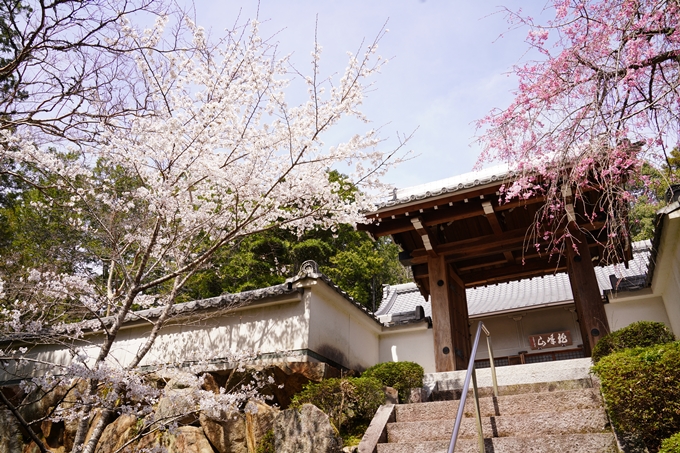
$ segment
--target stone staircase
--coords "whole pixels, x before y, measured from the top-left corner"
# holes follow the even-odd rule
[[[478,370],[478,379],[480,386],[480,405],[486,452],[579,453],[618,452],[617,443],[604,410],[597,380],[588,374],[590,359],[572,362],[572,369],[566,364],[551,363],[498,368],[499,398],[493,397],[488,370]],[[459,402],[450,398],[459,396],[463,372],[428,375],[425,383],[432,400],[445,399],[449,400],[391,406],[382,408],[382,438],[375,445],[361,444],[358,450],[363,453],[443,453],[447,452]],[[474,406],[474,400],[469,392],[455,452],[479,452]],[[367,434],[373,429],[374,434],[379,427],[372,424]],[[552,380],[555,376],[566,379]]]

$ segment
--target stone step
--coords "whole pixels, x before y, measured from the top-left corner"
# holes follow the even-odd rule
[[[590,409],[488,417],[482,418],[483,433],[485,437],[523,437],[566,434],[571,433],[596,433],[607,432],[609,423],[604,410],[600,409]],[[389,443],[407,443],[417,441],[433,441],[450,439],[454,423],[454,419],[432,420],[389,423],[387,429]],[[459,438],[476,438],[477,434],[475,418],[464,418],[461,424]]]
[[[490,370],[478,370],[477,376],[480,389],[480,404],[486,452],[501,453],[509,452],[518,453],[613,453],[619,450],[602,402],[597,378],[590,374],[590,358],[567,361],[504,367],[497,367],[500,397],[492,398]],[[447,453],[458,404],[465,376],[463,371],[427,374],[423,382],[432,402],[389,407],[390,424],[385,416],[376,427],[370,441],[362,441],[363,451],[369,452],[376,448],[378,453]],[[479,451],[473,399],[470,391],[455,452],[460,453]]]
[[[499,395],[511,395],[533,393],[547,393],[557,391],[561,391],[594,388],[599,389],[599,380],[594,375],[587,378],[560,381],[520,383],[507,385],[498,385]],[[460,382],[448,380],[434,383],[435,391],[425,388],[429,395],[430,401],[447,401],[460,399],[461,395],[461,391],[458,387]],[[483,386],[479,385],[479,397],[489,397],[493,395],[493,388],[489,386]],[[471,385],[468,394],[468,398],[473,395]]]
[[[583,359],[577,359],[498,367],[496,369],[498,382],[503,390],[499,394],[507,395],[506,388],[518,388],[530,386],[534,384],[541,386],[567,385],[590,386],[589,381],[594,377],[589,373],[592,365],[590,357]],[[433,399],[454,399],[455,393],[459,395],[464,383],[466,370],[436,373],[426,373],[422,382],[427,391],[428,395],[432,395]],[[491,372],[489,368],[477,369],[477,381],[480,388],[492,386]],[[532,392],[536,390],[527,389],[522,392]]]
[[[613,433],[592,433],[590,434],[575,434],[553,435],[534,437],[509,437],[485,439],[485,451],[489,453],[575,453],[615,453],[619,451]],[[446,453],[449,445],[449,440],[412,443],[377,444],[377,453]],[[477,439],[458,439],[455,451],[457,453],[479,453]]]
[[[562,411],[584,409],[597,409],[602,407],[602,400],[598,390],[591,388],[574,390],[558,391],[546,393],[531,393],[500,396],[495,400],[491,397],[480,398],[480,409],[482,416],[492,416]],[[395,405],[396,422],[450,419],[455,419],[460,401],[441,401],[437,402]],[[474,417],[474,398],[467,398],[464,416]]]

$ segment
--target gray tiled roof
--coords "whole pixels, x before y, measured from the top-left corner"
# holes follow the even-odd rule
[[[475,288],[466,290],[469,315],[471,316],[524,309],[563,302],[567,303],[573,300],[569,279],[566,273],[557,274]],[[422,305],[426,316],[431,316],[431,304],[420,293],[415,282],[385,287],[382,303],[376,312],[376,316],[411,311],[418,305]],[[611,275],[615,275],[614,281],[623,278],[646,275],[651,251],[651,241],[633,243],[633,258],[626,269],[623,265],[613,265],[595,268],[596,275],[601,292],[612,289]]]
[[[353,305],[375,322],[380,323],[377,319],[366,307],[355,300],[325,275],[319,272],[317,264],[311,260],[303,263],[298,274],[288,279],[283,284],[236,293],[228,293],[216,297],[175,304],[171,307],[170,316],[186,316],[204,310],[227,310],[237,307],[246,306],[268,298],[279,296],[301,293],[302,289],[297,287],[296,283],[305,278],[319,279],[325,282],[328,286],[339,294],[349,303]],[[17,341],[33,341],[37,338],[44,340],[69,334],[77,330],[88,331],[97,331],[104,326],[111,327],[115,320],[114,315],[97,319],[87,320],[76,323],[63,325],[58,328],[52,327],[47,327],[36,333],[30,333],[16,332],[0,338],[0,342]],[[154,307],[147,309],[129,312],[126,317],[124,323],[160,318],[165,307]]]
[[[266,298],[301,292],[300,290],[287,283],[233,294],[225,294],[211,298],[175,304],[171,307],[170,316],[181,316],[208,309],[227,309],[247,305]],[[108,316],[97,319],[86,320],[75,323],[61,325],[57,327],[52,326],[43,328],[38,332],[17,332],[11,333],[4,337],[0,338],[0,342],[13,341],[34,341],[38,339],[45,341],[49,338],[61,337],[79,331],[98,331],[102,326],[111,327],[115,321],[115,316]],[[165,307],[154,307],[147,309],[129,312],[125,318],[124,323],[160,318]]]
[[[495,182],[501,182],[512,178],[514,173],[507,164],[502,164],[480,170],[459,175],[411,187],[396,190],[390,200],[377,204],[379,209],[387,207],[391,207],[424,199],[461,191],[488,184]]]

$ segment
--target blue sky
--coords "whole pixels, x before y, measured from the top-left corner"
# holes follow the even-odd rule
[[[510,73],[512,66],[527,61],[526,30],[509,30],[500,2],[493,1],[413,0],[316,1],[308,0],[243,0],[239,1],[195,0],[197,22],[217,34],[233,25],[239,13],[242,20],[256,17],[258,5],[263,37],[275,35],[282,53],[293,53],[293,63],[303,71],[307,71],[314,40],[315,24],[318,14],[318,41],[323,46],[322,71],[329,75],[345,68],[347,50],[355,52],[363,39],[372,40],[386,21],[389,32],[381,42],[379,53],[390,60],[377,79],[376,88],[364,104],[364,111],[376,127],[382,127],[386,150],[396,144],[396,135],[418,130],[408,146],[416,157],[390,172],[385,180],[402,188],[471,171],[481,149],[474,143],[475,129],[474,122],[495,107],[503,108],[511,102],[516,80]],[[552,10],[544,10],[545,0],[523,1],[505,0],[502,5],[512,10],[520,9],[541,21],[551,18]],[[324,138],[327,145],[366,128],[362,124],[348,123]]]

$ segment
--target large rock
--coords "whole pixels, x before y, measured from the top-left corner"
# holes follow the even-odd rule
[[[166,369],[160,369],[145,376],[145,381],[159,389],[181,389],[190,388],[196,380],[196,374],[185,371],[181,371],[177,369],[170,368]]]
[[[28,423],[42,418],[50,414],[52,408],[60,402],[61,402],[68,392],[68,388],[64,386],[57,386],[54,388],[47,392],[38,388],[25,397],[23,402],[25,405],[19,411],[23,417]]]
[[[202,413],[199,418],[204,434],[218,453],[247,453],[248,449],[246,439],[246,420],[243,414],[234,411],[221,414],[219,419],[211,418]]]
[[[26,445],[22,451],[22,453],[41,453],[40,449],[35,442],[31,441],[30,443]],[[70,453],[66,450],[65,450],[63,446],[61,446],[57,448],[52,448],[48,447],[50,452],[51,453]]]
[[[318,382],[324,379],[342,376],[339,370],[325,363],[319,362],[283,362],[278,364],[275,366],[288,375],[299,374],[311,381]]]
[[[139,451],[146,448],[151,450],[162,448],[169,453],[215,453],[209,442],[205,436],[202,428],[190,426],[183,426],[171,431],[157,431],[144,437],[133,449],[125,450],[125,453]]]
[[[40,429],[43,435],[45,444],[50,448],[54,449],[64,445],[64,421],[55,422],[48,419],[49,420],[43,420],[40,425]]]
[[[340,453],[342,446],[342,441],[337,435],[335,430],[332,426],[327,415],[315,406],[310,404],[305,404],[299,410],[291,409],[279,412],[274,422],[275,448],[277,453]]]
[[[427,401],[427,391],[423,388],[411,388],[406,390],[409,396],[407,401],[409,404],[414,403],[422,403]]]
[[[213,375],[209,373],[202,374],[203,382],[201,388],[204,390],[212,392],[216,394],[220,394],[220,386],[218,382]]]
[[[88,391],[89,383],[83,379],[79,379],[73,383],[60,406],[65,412],[74,412],[79,408],[82,402],[82,398],[80,395],[84,394]],[[78,427],[78,419],[72,420],[64,420],[64,426],[63,443],[65,450],[70,452],[72,449]]]
[[[271,407],[261,401],[253,400],[248,402],[246,409],[246,439],[249,453],[256,453],[258,443],[266,433],[274,428],[274,421],[279,411],[277,408]]]
[[[0,407],[0,452],[7,453],[22,453],[23,443],[19,425],[14,416],[10,411],[3,407]]]
[[[196,403],[195,397],[193,389],[176,389],[168,390],[166,387],[166,396],[159,399],[155,412],[155,419],[165,423],[169,423],[176,422],[181,425],[188,425],[196,423],[198,419]]]
[[[387,386],[383,388],[383,390],[385,394],[385,404],[398,404],[398,391],[391,387]]]
[[[78,421],[76,420],[64,421],[64,439],[63,437],[64,446],[67,451],[72,451],[73,445],[77,431],[78,425]]]
[[[166,390],[171,389],[184,389],[193,388],[197,381],[197,376],[193,373],[182,371],[174,370],[170,370],[172,371],[163,378],[167,379],[165,387]]]
[[[187,426],[185,427],[180,427],[175,435],[176,441],[174,446],[174,450],[170,449],[168,453],[214,453],[214,451],[201,428]]]
[[[105,428],[96,449],[96,453],[108,453],[117,451],[137,434],[137,417],[130,415],[121,415],[114,421]]]
[[[272,380],[259,390],[259,394],[271,398],[270,402],[284,409],[289,406],[292,396],[301,391],[303,386],[311,381],[317,382],[330,377],[340,377],[340,371],[324,363],[306,362],[288,362],[265,366],[261,365],[247,367],[243,370],[233,370],[226,381],[224,386],[227,391],[237,391],[243,385],[256,385],[255,375],[266,381]]]

